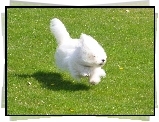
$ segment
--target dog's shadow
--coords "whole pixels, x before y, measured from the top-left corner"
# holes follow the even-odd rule
[[[59,73],[57,73],[47,72],[39,71],[32,74],[33,75],[28,75],[24,74],[18,75],[18,77],[27,78],[31,78],[31,77],[37,80],[41,85],[41,87],[56,91],[61,90],[74,91],[85,90],[89,90],[90,87],[85,84],[80,83],[82,82],[77,83],[79,81],[75,81],[77,82],[75,83],[72,82],[74,81],[64,80],[62,77]]]

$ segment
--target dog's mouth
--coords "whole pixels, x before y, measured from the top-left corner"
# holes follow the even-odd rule
[[[82,66],[86,67],[90,67],[92,66],[84,65]]]
[[[103,63],[98,64],[101,66],[105,64]]]

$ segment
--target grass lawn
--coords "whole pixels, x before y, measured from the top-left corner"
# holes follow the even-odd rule
[[[67,8],[11,8],[7,10],[7,61],[7,113],[10,115],[153,115],[154,113],[154,13],[153,9],[135,8],[131,9],[123,8],[110,8],[108,9],[104,8],[92,9],[94,8],[85,9],[75,8],[71,9]],[[50,20],[55,17],[59,18],[65,25],[73,38],[78,38],[82,32],[90,35],[96,39],[103,47],[107,53],[108,58],[107,63],[104,67],[108,76],[97,85],[93,86],[88,83],[87,79],[82,79],[81,82],[75,81],[68,73],[60,71],[55,65],[54,56],[55,50],[57,45],[54,38],[49,29]]]

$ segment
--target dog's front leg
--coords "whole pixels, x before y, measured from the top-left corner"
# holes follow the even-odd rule
[[[101,78],[100,79],[100,74],[97,69],[98,68],[93,68],[92,67],[91,72],[89,79],[89,82],[94,85],[98,84],[100,82]]]
[[[105,71],[102,69],[100,68],[102,67],[97,67],[99,68],[92,68],[91,74],[89,80],[90,83],[95,85],[99,83],[101,79],[101,77],[105,77],[106,75]]]

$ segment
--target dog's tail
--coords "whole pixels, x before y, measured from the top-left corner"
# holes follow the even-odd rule
[[[53,34],[54,35],[56,39],[58,44],[61,45],[59,44],[63,43],[63,41],[64,41],[71,38],[64,25],[59,19],[55,18],[53,18],[50,22],[50,29]]]

